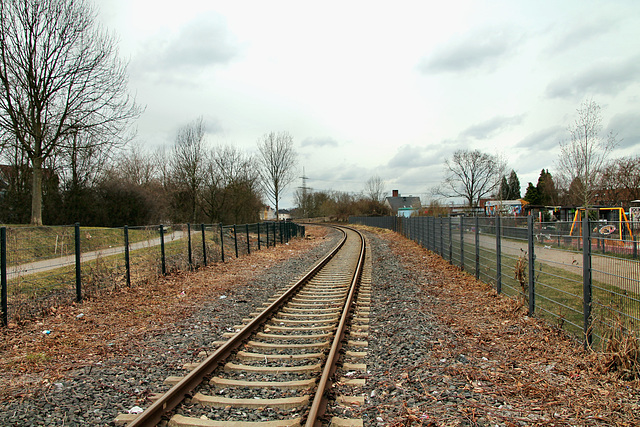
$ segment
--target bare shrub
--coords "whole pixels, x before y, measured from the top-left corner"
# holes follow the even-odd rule
[[[602,351],[603,359],[602,371],[612,373],[625,380],[632,380],[640,378],[640,346],[637,334],[633,329],[628,329],[618,315],[611,323],[603,323],[603,347]]]
[[[520,285],[522,290],[521,298],[523,302],[523,304],[527,305],[529,300],[528,284],[527,273],[528,265],[527,254],[526,252],[520,255],[514,267],[514,277]]]

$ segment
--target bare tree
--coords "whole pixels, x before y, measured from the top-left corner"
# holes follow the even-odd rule
[[[640,199],[640,155],[633,157],[625,157],[612,160],[603,168],[599,189],[600,189],[597,204],[607,204],[619,206],[627,203],[631,201]]]
[[[113,164],[113,168],[118,170],[118,174],[127,182],[143,187],[156,184],[161,182],[160,170],[160,166],[165,164],[165,162],[161,162],[156,159],[156,154],[144,152],[141,145],[135,143],[129,145],[129,149],[120,153],[116,159],[117,167]]]
[[[385,197],[386,197],[386,193],[384,191],[384,181],[377,175],[373,175],[375,176],[370,177],[365,184],[365,190],[364,188],[365,195],[369,197],[373,201],[382,203]]]
[[[27,154],[33,169],[31,223],[42,225],[42,191],[43,163],[57,152],[66,143],[74,140],[71,135],[92,134],[94,144],[116,144],[132,119],[138,116],[141,110],[127,94],[126,64],[119,60],[115,41],[96,25],[96,11],[87,0],[1,0],[0,5],[0,129],[12,135],[11,141]]]
[[[295,178],[295,169],[297,153],[294,148],[292,136],[287,132],[271,132],[264,135],[258,143],[260,167],[260,175],[262,180],[262,184],[267,197],[275,205],[276,215],[279,209],[279,202],[283,192],[286,188]]]
[[[206,154],[205,145],[205,126],[203,118],[199,117],[191,123],[180,128],[177,134],[171,159],[172,175],[175,192],[176,212],[183,211],[185,212],[187,221],[197,222],[198,204],[198,199],[204,178],[204,167]]]
[[[110,152],[101,150],[91,139],[91,135],[87,135],[89,139],[84,139],[78,134],[74,134],[69,137],[61,151],[62,171],[66,187],[70,189],[75,189],[90,185],[101,172],[108,160]]]
[[[171,185],[163,186],[161,170],[169,161],[165,156],[160,163],[157,152],[147,152],[139,144],[132,144],[125,150],[121,151],[102,173],[95,189],[101,197],[103,205],[102,209],[107,211],[109,215],[103,215],[107,220],[103,225],[110,223],[118,225],[126,224],[130,225],[139,224],[162,223],[170,219],[170,195],[167,190]],[[166,167],[167,173],[171,168]]]
[[[601,108],[597,103],[590,99],[584,101],[577,110],[578,116],[573,125],[569,126],[570,140],[560,142],[561,153],[558,162],[558,167],[561,173],[567,176],[569,182],[574,182],[577,178],[582,185],[576,188],[580,189],[579,199],[582,206],[587,207],[592,204],[600,179],[601,174],[610,153],[618,144],[617,135],[611,132],[603,136]]]
[[[0,173],[1,179],[7,187],[3,189],[4,193],[0,200],[0,220],[5,223],[21,223],[28,221],[30,209],[30,185],[31,177],[29,161],[24,152],[14,145],[10,145],[4,149],[0,155],[0,160],[2,164],[0,167]]]
[[[205,212],[211,221],[232,222],[236,223],[252,221],[256,219],[261,205],[261,201],[259,193],[259,176],[254,166],[256,160],[232,146],[222,146],[214,149],[209,156],[205,169],[205,178],[203,194],[203,204]]]
[[[461,197],[465,199],[469,207],[478,206],[480,199],[490,194],[498,188],[506,167],[505,162],[499,156],[483,153],[478,150],[457,150],[451,159],[445,159],[445,177],[441,188],[435,189],[434,193],[450,198]]]

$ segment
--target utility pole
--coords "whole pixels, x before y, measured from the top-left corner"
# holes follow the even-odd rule
[[[307,218],[308,214],[308,201],[307,194],[308,190],[310,190],[307,186],[306,182],[308,178],[307,176],[306,178],[304,167],[303,168],[303,173],[301,177],[302,181],[302,186],[297,188],[301,189],[302,197],[301,207],[302,211],[302,216],[303,218]]]

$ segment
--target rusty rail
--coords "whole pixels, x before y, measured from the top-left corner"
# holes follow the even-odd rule
[[[306,275],[293,285],[281,296],[250,322],[233,337],[228,340],[196,368],[187,375],[159,398],[148,408],[129,423],[127,427],[155,426],[161,419],[164,414],[172,410],[202,382],[203,378],[210,374],[253,333],[261,326],[291,298],[297,291],[323,268],[337,253],[346,241],[347,236],[345,232],[338,228],[343,234],[343,238],[329,254],[319,261]]]

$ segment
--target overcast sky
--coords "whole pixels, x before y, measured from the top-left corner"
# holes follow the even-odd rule
[[[151,149],[174,141],[177,129],[202,115],[206,120],[210,145],[232,144],[253,152],[260,137],[269,131],[288,131],[293,137],[308,185],[315,190],[362,191],[368,178],[378,174],[385,182],[385,190],[427,198],[430,189],[442,180],[444,159],[461,147],[503,155],[518,174],[524,192],[528,181],[536,182],[542,167],[555,171],[560,141],[568,139],[568,130],[582,101],[591,98],[603,107],[603,126],[617,132],[621,141],[614,157],[640,154],[640,1],[406,1],[384,2],[327,1],[97,0],[100,21],[118,37],[121,56],[129,60],[130,90],[147,109],[136,124],[141,144]],[[293,199],[288,193],[280,205],[293,208]],[[303,183],[299,178],[290,187],[291,192]]]

